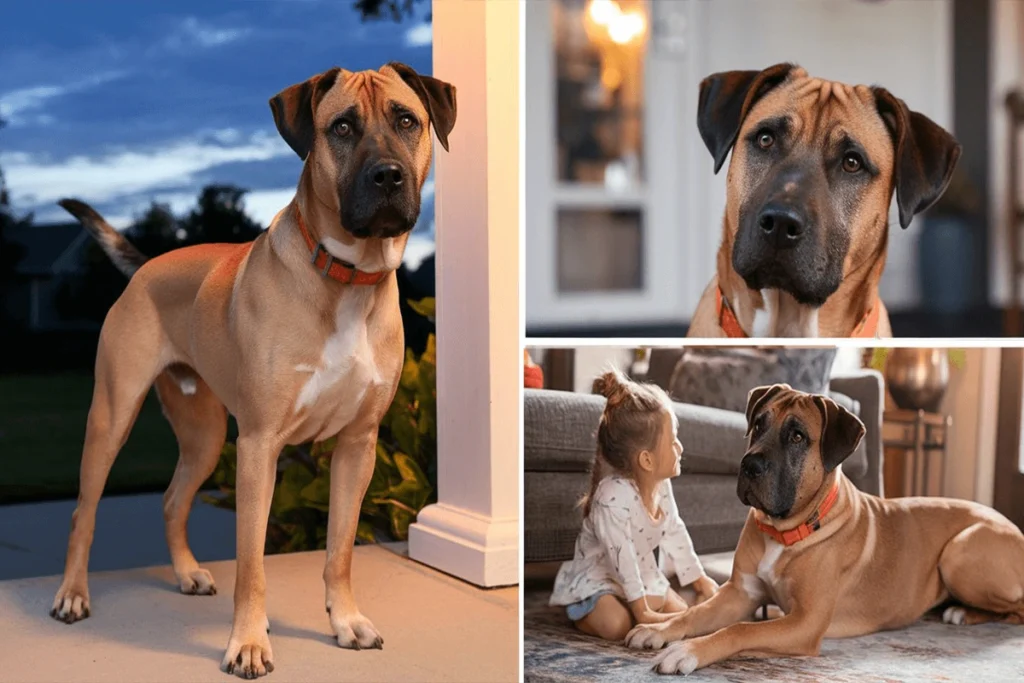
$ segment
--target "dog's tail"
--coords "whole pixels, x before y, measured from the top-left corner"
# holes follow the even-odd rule
[[[98,243],[117,268],[129,278],[148,260],[144,255],[90,206],[75,199],[62,199],[57,203],[80,221]]]

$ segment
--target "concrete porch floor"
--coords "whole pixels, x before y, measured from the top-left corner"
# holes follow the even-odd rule
[[[372,620],[386,641],[384,650],[349,651],[337,647],[324,607],[323,550],[266,557],[267,602],[275,669],[265,680],[314,682],[365,681],[516,681],[519,675],[519,588],[480,589],[406,558],[404,543],[391,546],[358,546],[353,561],[354,588],[363,613]],[[91,617],[70,627],[48,616],[60,576],[0,581],[0,678],[6,683],[56,681],[68,682],[229,681],[233,678],[218,669],[230,633],[235,572],[234,560],[204,564],[214,575],[218,589],[217,596],[187,596],[179,593],[170,566],[90,574]]]

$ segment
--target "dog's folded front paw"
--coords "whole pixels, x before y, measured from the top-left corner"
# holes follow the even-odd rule
[[[50,612],[50,616],[69,625],[86,618],[90,616],[90,602],[87,590],[70,585],[62,584],[56,595]]]
[[[358,612],[347,614],[341,614],[336,611],[331,613],[330,619],[339,647],[356,650],[367,649],[383,649],[383,639],[370,620]]]
[[[665,631],[665,624],[640,624],[635,627],[626,635],[625,644],[632,649],[660,649],[666,644]]]
[[[688,675],[698,668],[698,660],[689,642],[676,642],[665,649],[655,660],[654,671],[660,674],[675,674]]]
[[[272,653],[268,636],[262,627],[251,634],[237,634],[233,629],[221,666],[221,670],[231,674],[235,674],[242,678],[251,679],[266,675],[274,670]]]

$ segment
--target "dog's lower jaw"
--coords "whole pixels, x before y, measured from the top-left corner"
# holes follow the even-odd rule
[[[755,310],[754,337],[786,337],[815,338],[819,336],[819,308],[812,305],[799,303],[790,293],[777,289],[762,289],[761,294],[766,308]]]

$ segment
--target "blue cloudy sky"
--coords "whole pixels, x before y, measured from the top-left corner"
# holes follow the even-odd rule
[[[0,23],[0,114],[9,124],[0,131],[0,159],[17,212],[34,212],[37,223],[68,219],[54,201],[71,195],[92,203],[118,227],[127,225],[154,200],[168,203],[179,213],[192,206],[200,188],[212,182],[231,183],[250,189],[246,210],[264,226],[291,198],[302,163],[276,133],[267,100],[281,89],[335,65],[353,70],[377,67],[390,60],[404,61],[422,73],[431,73],[431,29],[423,17],[430,7],[426,1],[417,8],[420,15],[397,24],[390,19],[362,22],[351,0],[185,0],[107,1],[47,0],[5,4]],[[427,183],[420,235],[432,235],[432,180]]]

